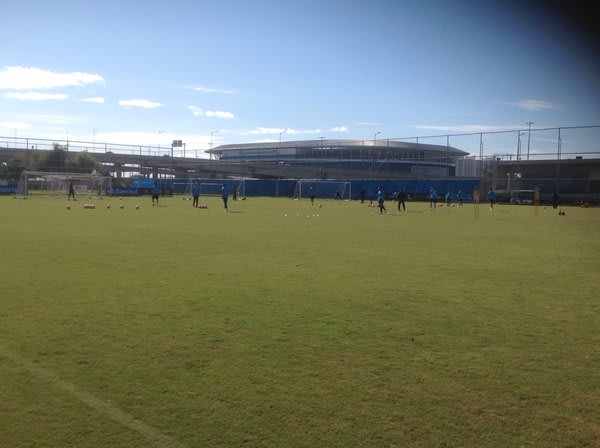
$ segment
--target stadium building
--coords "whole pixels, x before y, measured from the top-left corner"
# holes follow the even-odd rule
[[[213,160],[218,160],[221,166],[249,166],[257,177],[288,177],[322,179],[391,179],[414,178],[435,178],[455,176],[457,161],[469,153],[448,145],[438,145],[386,140],[334,140],[321,139],[298,141],[234,144],[222,145],[206,151]]]

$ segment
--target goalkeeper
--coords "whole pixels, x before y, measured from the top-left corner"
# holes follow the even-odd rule
[[[195,182],[192,188],[193,203],[193,207],[198,207],[198,204],[200,192],[200,188],[198,184],[196,183]]]

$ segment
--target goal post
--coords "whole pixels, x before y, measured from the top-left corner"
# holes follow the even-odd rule
[[[313,197],[323,199],[336,199],[347,200],[351,199],[351,183],[347,181],[319,180],[298,180],[296,184],[293,195],[293,199],[299,199]]]
[[[27,197],[33,195],[58,196],[68,196],[72,184],[75,196],[79,194],[100,196],[111,195],[112,189],[112,177],[94,173],[67,173],[55,172],[23,171],[20,176],[17,188],[17,194],[23,197]]]

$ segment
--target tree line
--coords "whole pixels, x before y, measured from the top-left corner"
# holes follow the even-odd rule
[[[86,152],[73,153],[69,152],[67,147],[59,144],[55,143],[52,150],[48,151],[23,151],[15,153],[8,163],[0,165],[0,178],[9,181],[18,181],[23,170],[32,171],[55,172],[91,173],[100,171],[101,165],[94,157]]]

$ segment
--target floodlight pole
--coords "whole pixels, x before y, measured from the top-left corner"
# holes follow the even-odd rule
[[[524,123],[528,125],[528,134],[527,153],[527,160],[529,160],[530,150],[530,143],[531,125],[535,123],[533,122]]]
[[[374,177],[375,159],[375,157],[376,139],[378,134],[381,134],[381,131],[376,131],[378,132],[374,133],[373,146],[372,155],[371,174],[371,179],[375,178]]]

